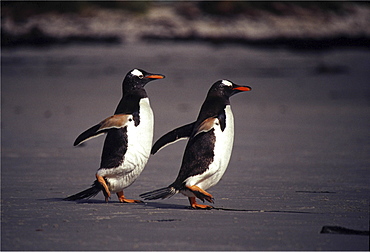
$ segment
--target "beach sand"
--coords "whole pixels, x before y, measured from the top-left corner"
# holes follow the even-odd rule
[[[338,226],[354,230],[369,231],[370,160],[369,113],[370,97],[369,80],[370,52],[366,50],[344,49],[316,52],[296,52],[283,49],[258,49],[236,45],[213,46],[204,43],[144,43],[108,46],[67,46],[39,49],[25,48],[2,50],[2,123],[1,205],[2,209],[1,234],[1,250],[369,250],[369,235],[319,233],[324,226]],[[143,204],[120,204],[114,194],[107,205],[102,194],[88,201],[68,202],[61,200],[90,186],[100,162],[100,157],[104,136],[91,140],[81,147],[72,147],[73,141],[81,132],[112,114],[121,97],[121,82],[127,72],[135,67],[166,75],[166,79],[149,83],[146,88],[155,116],[155,140],[172,129],[195,120],[209,87],[219,79],[228,79],[238,84],[251,86],[254,90],[231,97],[231,103],[235,119],[235,137],[233,153],[227,170],[220,183],[208,190],[215,198],[214,210],[190,210],[186,196],[178,195],[166,200],[148,201]],[[186,140],[169,146],[150,158],[144,171],[134,184],[125,190],[126,197],[139,199],[139,194],[169,185],[177,177]]]

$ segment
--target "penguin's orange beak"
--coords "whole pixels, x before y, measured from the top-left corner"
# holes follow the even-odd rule
[[[154,79],[162,79],[166,77],[164,75],[156,74],[150,74],[152,75],[145,76],[145,78]]]
[[[251,91],[251,87],[245,86],[239,86],[232,89],[235,90],[236,90],[244,92],[245,91]]]

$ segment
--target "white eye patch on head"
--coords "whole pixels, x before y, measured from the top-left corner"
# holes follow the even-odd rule
[[[233,86],[233,85],[230,81],[226,80],[222,80],[222,84],[226,86]]]
[[[143,73],[137,69],[134,69],[131,73],[132,75],[137,76],[143,76]]]

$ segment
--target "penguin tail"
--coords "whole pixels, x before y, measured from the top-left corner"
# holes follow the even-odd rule
[[[103,191],[104,194],[106,194],[103,186],[96,180],[95,180],[91,187],[87,189],[76,194],[75,194],[63,199],[63,200],[70,201],[74,201],[84,199],[88,199],[95,196],[101,191]]]
[[[172,196],[180,191],[176,190],[174,187],[168,186],[170,187],[167,187],[159,189],[141,194],[140,195],[143,199],[148,200],[163,199],[172,197]]]

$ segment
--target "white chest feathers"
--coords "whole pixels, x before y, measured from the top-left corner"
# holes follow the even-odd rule
[[[186,181],[186,186],[196,185],[205,190],[217,184],[223,175],[229,163],[232,151],[234,139],[234,120],[232,112],[230,105],[227,105],[225,109],[226,121],[226,126],[223,132],[221,129],[221,125],[218,119],[214,121],[214,132],[215,136],[214,151],[214,158],[212,162],[204,173],[190,177]]]
[[[140,117],[140,121],[139,125],[135,126],[134,121],[127,126],[127,138],[128,145],[127,150],[123,164],[128,170],[133,166],[140,168],[140,173],[145,165],[150,155],[151,145],[152,147],[153,134],[154,118],[152,110],[148,98],[143,98],[140,102],[140,109],[139,113]]]
[[[113,193],[119,191],[131,185],[142,172],[149,158],[153,139],[153,132],[154,116],[148,98],[141,99],[139,104],[140,108],[139,112],[140,122],[136,127],[134,120],[130,121],[127,126],[127,150],[124,156],[123,162],[118,167],[107,169],[103,168],[99,169],[98,174],[106,178],[109,184],[110,189]]]
[[[215,133],[216,139],[214,151],[214,164],[219,166],[218,170],[223,173],[220,175],[222,176],[226,169],[230,159],[232,151],[234,139],[234,119],[232,111],[230,105],[227,105],[225,109],[226,119],[226,126],[223,132],[220,126],[215,128]]]

